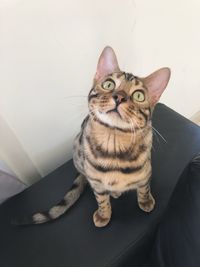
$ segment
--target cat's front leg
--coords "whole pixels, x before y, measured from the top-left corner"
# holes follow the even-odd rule
[[[98,204],[98,209],[94,212],[93,219],[94,223],[96,227],[102,227],[106,226],[109,222],[111,218],[111,212],[112,214],[110,200],[110,195],[106,192],[98,192],[94,191],[95,196]]]
[[[155,203],[155,201],[151,193],[149,181],[148,180],[145,184],[138,186],[137,190],[137,194],[138,204],[141,209],[146,212],[150,212],[154,209]]]

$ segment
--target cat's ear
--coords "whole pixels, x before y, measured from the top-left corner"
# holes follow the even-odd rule
[[[114,72],[119,72],[120,70],[118,65],[117,58],[114,51],[111,47],[107,46],[106,46],[102,52],[99,59],[97,67],[97,70],[95,76],[95,80],[97,81],[109,74],[113,73]]]
[[[147,77],[142,79],[149,92],[150,100],[151,105],[154,106],[159,100],[169,81],[171,72],[169,68],[162,68],[147,76]]]

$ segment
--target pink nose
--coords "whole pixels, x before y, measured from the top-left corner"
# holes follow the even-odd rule
[[[127,99],[127,97],[125,93],[121,92],[117,92],[113,94],[113,99],[114,99],[116,104],[119,105],[121,103],[126,101]]]

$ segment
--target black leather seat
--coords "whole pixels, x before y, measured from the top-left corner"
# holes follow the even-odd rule
[[[68,213],[53,223],[23,227],[17,227],[10,224],[12,218],[17,217],[40,210],[46,209],[60,200],[71,184],[76,175],[76,171],[71,160],[28,189],[4,203],[0,207],[0,267],[109,267],[142,266],[148,258],[154,244],[156,252],[155,236],[159,224],[165,217],[167,209],[171,202],[172,195],[187,171],[190,162],[200,151],[200,128],[164,105],[158,104],[154,112],[153,125],[163,136],[166,142],[158,134],[154,135],[154,143],[152,153],[153,172],[152,179],[152,191],[156,201],[156,208],[152,213],[148,214],[140,210],[137,204],[135,192],[126,193],[121,198],[112,201],[113,214],[111,223],[107,227],[100,229],[94,227],[91,216],[96,208],[96,202],[89,187],[74,207],[70,209]],[[167,267],[179,267],[171,265],[166,265]],[[155,257],[158,253],[153,251]],[[160,267],[165,265],[158,265]]]
[[[182,176],[177,186],[169,203],[168,209],[159,226],[157,231],[155,240],[152,251],[149,258],[147,258],[145,267],[200,267],[200,154],[191,163]]]

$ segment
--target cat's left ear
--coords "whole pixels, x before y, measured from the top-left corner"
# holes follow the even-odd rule
[[[117,58],[114,51],[111,47],[107,46],[106,46],[102,52],[99,58],[98,65],[97,64],[97,69],[94,80],[95,79],[97,81],[106,76],[114,72],[119,72],[120,70],[118,65]]]
[[[168,83],[170,78],[171,72],[169,68],[162,68],[158,70],[145,78],[142,79],[149,92],[150,100],[151,105],[154,106],[159,100]]]

